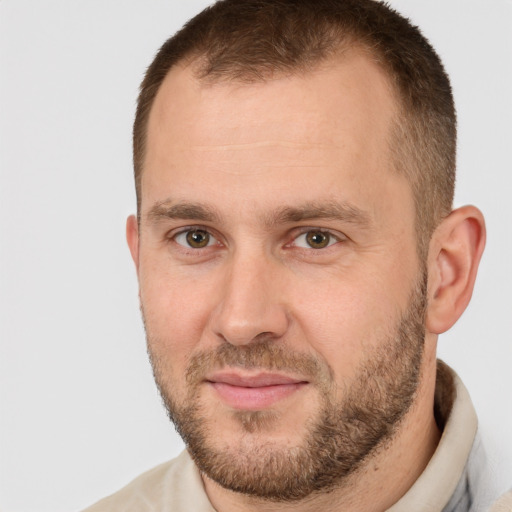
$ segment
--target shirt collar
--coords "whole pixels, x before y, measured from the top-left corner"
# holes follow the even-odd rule
[[[435,400],[436,419],[440,428],[444,427],[439,444],[428,465],[418,479],[409,490],[396,504],[389,508],[387,512],[408,512],[412,510],[426,512],[441,512],[450,501],[462,477],[473,446],[477,429],[477,419],[475,411],[467,390],[456,373],[441,361],[438,361]]]

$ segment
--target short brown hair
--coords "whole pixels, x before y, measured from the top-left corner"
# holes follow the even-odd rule
[[[148,69],[141,85],[133,131],[133,152],[138,212],[141,199],[140,185],[145,153],[148,119],[156,95],[166,75],[176,63],[186,60],[197,63],[197,78],[211,82],[226,80],[243,82],[262,81],[277,73],[290,74],[312,70],[320,63],[351,47],[361,48],[384,69],[395,92],[399,113],[394,120],[391,145],[395,168],[409,179],[416,203],[416,221],[420,255],[425,256],[431,234],[440,220],[451,211],[455,179],[456,117],[449,80],[439,58],[429,43],[415,26],[384,3],[371,0],[220,0],[193,18],[162,46]]]

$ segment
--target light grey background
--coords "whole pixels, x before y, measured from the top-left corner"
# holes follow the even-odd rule
[[[207,2],[198,0],[1,0],[0,5],[0,449],[0,509],[13,512],[58,512],[77,510],[114,491],[141,472],[177,454],[182,447],[161,406],[151,376],[138,309],[136,278],[124,239],[125,217],[135,210],[131,163],[131,127],[137,88],[144,71],[159,45]],[[512,484],[512,208],[510,202],[512,190],[512,0],[395,0],[390,3],[418,23],[444,59],[452,79],[459,115],[459,173],[456,204],[473,203],[482,208],[488,223],[488,242],[472,304],[454,329],[440,338],[440,355],[460,373],[473,398],[496,477],[502,488]]]

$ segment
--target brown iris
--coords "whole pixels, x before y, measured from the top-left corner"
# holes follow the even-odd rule
[[[186,236],[186,240],[190,247],[195,248],[201,248],[205,247],[209,244],[210,240],[210,236],[208,232],[204,230],[197,229],[187,232]]]
[[[329,244],[330,240],[330,235],[327,233],[319,231],[311,231],[306,234],[306,240],[309,246],[315,249],[320,249],[325,248]]]

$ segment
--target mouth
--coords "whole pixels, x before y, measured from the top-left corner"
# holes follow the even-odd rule
[[[255,411],[265,409],[289,397],[304,388],[309,383],[304,380],[281,374],[260,372],[256,374],[245,374],[237,372],[221,372],[207,376],[206,382],[223,402],[233,409]]]

